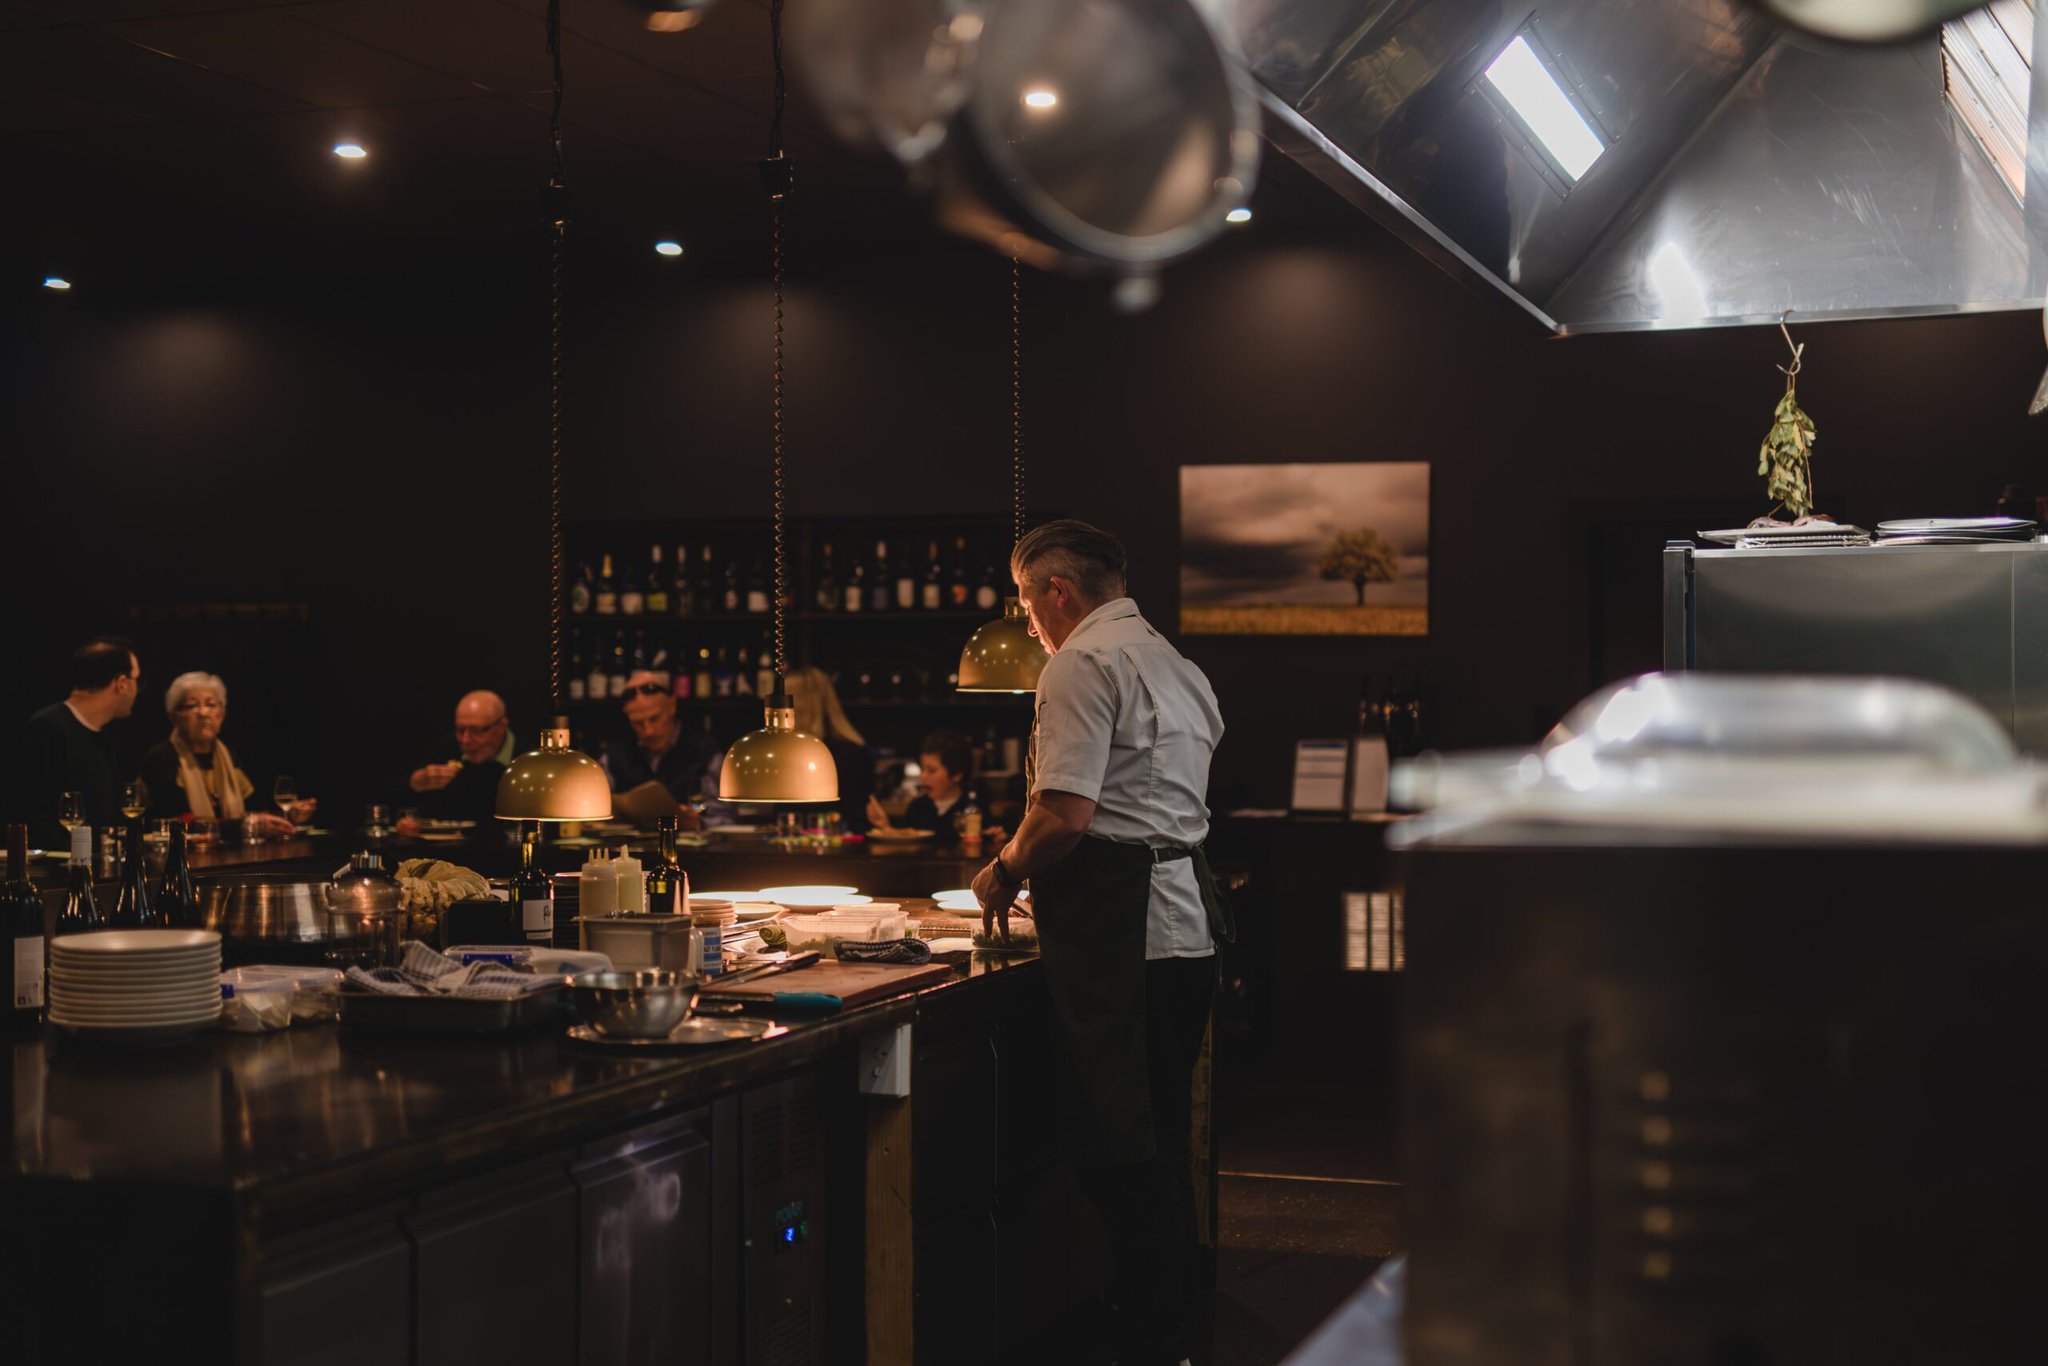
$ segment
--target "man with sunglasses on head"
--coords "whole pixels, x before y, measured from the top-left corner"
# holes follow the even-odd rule
[[[607,743],[600,760],[616,793],[627,793],[649,784],[659,784],[680,805],[679,826],[687,831],[699,827],[699,811],[689,803],[705,798],[707,768],[718,749],[714,739],[706,732],[686,733],[679,718],[670,676],[662,671],[638,670],[627,677],[621,709],[632,733],[630,739],[618,738]]]
[[[68,697],[36,711],[20,733],[10,766],[6,806],[8,820],[29,824],[34,845],[54,849],[68,848],[67,834],[58,821],[63,793],[74,791],[82,794],[85,822],[98,829],[116,829],[121,822],[121,787],[113,745],[103,729],[110,722],[131,715],[142,684],[140,665],[130,643],[118,637],[100,637],[74,651],[68,664]]]
[[[435,757],[412,773],[407,781],[423,816],[440,819],[487,821],[495,816],[498,780],[518,752],[514,736],[509,729],[505,704],[499,695],[486,689],[464,694],[456,708],[453,745],[440,748]],[[401,833],[411,833],[402,821]]]

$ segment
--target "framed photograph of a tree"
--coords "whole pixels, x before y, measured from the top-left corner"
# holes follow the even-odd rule
[[[1353,463],[1183,466],[1181,470],[1182,551],[1180,625],[1183,634],[1370,635],[1420,636],[1428,633],[1429,464],[1425,462],[1357,462]]]

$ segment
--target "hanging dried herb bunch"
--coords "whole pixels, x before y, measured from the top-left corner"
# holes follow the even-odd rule
[[[1786,377],[1785,393],[1776,406],[1772,425],[1761,446],[1758,474],[1767,477],[1767,494],[1796,519],[1812,514],[1814,500],[1810,455],[1817,434],[1813,421],[1796,400],[1796,378],[1801,368],[1804,343],[1794,344],[1784,323],[1779,324],[1793,355],[1790,366],[1777,366]]]

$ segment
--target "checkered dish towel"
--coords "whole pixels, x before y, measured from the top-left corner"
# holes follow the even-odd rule
[[[369,969],[349,967],[345,979],[352,985],[380,993],[405,996],[444,995],[474,999],[510,999],[557,985],[561,978],[523,972],[499,963],[483,961],[462,965],[446,957],[422,942],[406,941],[402,961],[398,966]]]

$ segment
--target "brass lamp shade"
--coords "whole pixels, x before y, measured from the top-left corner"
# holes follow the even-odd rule
[[[1018,598],[1008,597],[1003,616],[978,628],[962,651],[957,691],[984,693],[1034,693],[1048,656],[1041,643],[1030,634],[1029,621]]]
[[[543,729],[537,749],[517,757],[501,776],[496,795],[496,818],[503,820],[568,821],[606,820],[612,815],[610,783],[604,770],[587,755],[571,747],[567,728]]]
[[[764,727],[740,737],[727,751],[720,770],[720,798],[728,801],[752,803],[837,801],[839,796],[836,765],[824,741],[795,729],[795,709],[775,703],[787,700],[778,696],[766,704]]]

